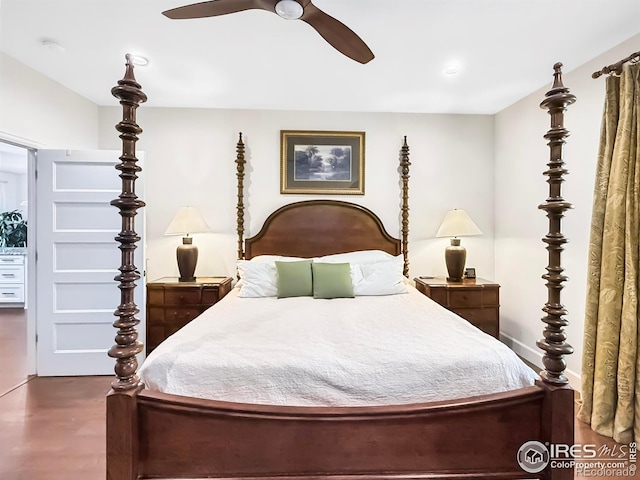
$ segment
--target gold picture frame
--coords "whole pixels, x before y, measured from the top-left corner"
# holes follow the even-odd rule
[[[280,185],[282,194],[346,195],[364,195],[364,182],[365,132],[315,131],[299,131],[281,130],[281,172]]]

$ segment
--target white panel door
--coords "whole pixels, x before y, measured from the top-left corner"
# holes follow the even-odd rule
[[[85,151],[37,150],[36,267],[37,375],[45,376],[112,374],[115,361],[106,354],[114,342],[115,330],[111,325],[116,319],[114,313],[120,302],[120,291],[115,280],[121,262],[118,244],[114,239],[121,229],[121,219],[118,209],[110,205],[110,201],[118,197],[121,190],[121,181],[114,167],[119,161],[120,151]],[[140,279],[136,292],[136,302],[139,308],[141,341],[144,333],[144,279]],[[144,240],[138,243],[135,265],[142,272],[144,254]],[[136,218],[136,230],[141,236],[144,230],[144,209],[140,209]],[[137,180],[137,194],[141,196],[142,182]]]

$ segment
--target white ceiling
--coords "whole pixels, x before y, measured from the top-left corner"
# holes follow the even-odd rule
[[[567,72],[640,32],[640,0],[314,0],[315,4],[353,29],[369,46],[377,57],[367,65],[356,63],[333,49],[309,25],[300,21],[286,21],[269,12],[253,10],[220,17],[192,20],[168,20],[161,11],[194,2],[182,0],[1,0],[0,49],[25,64],[100,105],[117,105],[109,91],[124,74],[124,53],[131,52],[148,56],[151,65],[136,69],[137,78],[149,98],[148,106],[308,110],[493,114],[550,82],[554,62],[562,61]],[[454,60],[463,64],[463,70],[455,76],[445,76],[441,67]],[[49,39],[62,45],[64,52],[44,48],[40,42]]]

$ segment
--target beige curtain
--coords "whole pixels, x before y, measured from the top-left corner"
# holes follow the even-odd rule
[[[602,125],[595,186],[590,243],[583,360],[582,365],[582,403],[578,415],[579,420],[590,424],[593,430],[623,443],[640,440],[640,347],[638,321],[639,244],[640,158],[638,148],[640,141],[640,130],[638,126],[638,111],[640,107],[640,65],[625,65],[622,76],[606,78],[606,97]]]

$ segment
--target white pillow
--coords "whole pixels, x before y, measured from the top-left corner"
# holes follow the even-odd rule
[[[395,256],[379,250],[370,250],[325,256],[312,259],[316,263],[350,263],[350,270],[355,296],[368,296],[389,295],[407,293],[407,289],[405,283],[406,279],[403,275],[404,258],[402,254]],[[250,260],[237,260],[237,267],[240,278],[238,284],[240,298],[277,297],[277,272],[274,261],[297,261],[305,259],[296,257],[286,257],[271,255],[256,256]]]
[[[275,297],[277,294],[277,274],[274,262],[253,262],[245,260],[237,260],[238,273],[241,279],[239,283],[240,284],[239,297]]]
[[[404,260],[403,256],[399,255],[389,260],[375,263],[351,265],[351,275],[354,288],[354,294],[357,296],[366,296],[389,295],[407,293],[403,272]]]
[[[237,260],[237,268],[240,279],[237,285],[240,290],[237,296],[246,298],[267,297],[273,297],[277,296],[277,271],[275,265],[275,261],[297,261],[305,259],[295,257],[286,257],[271,255],[264,255],[255,257],[250,260]]]
[[[319,263],[339,263],[362,264],[369,264],[392,260],[396,257],[386,252],[379,250],[364,250],[324,256],[314,258],[313,261]]]

